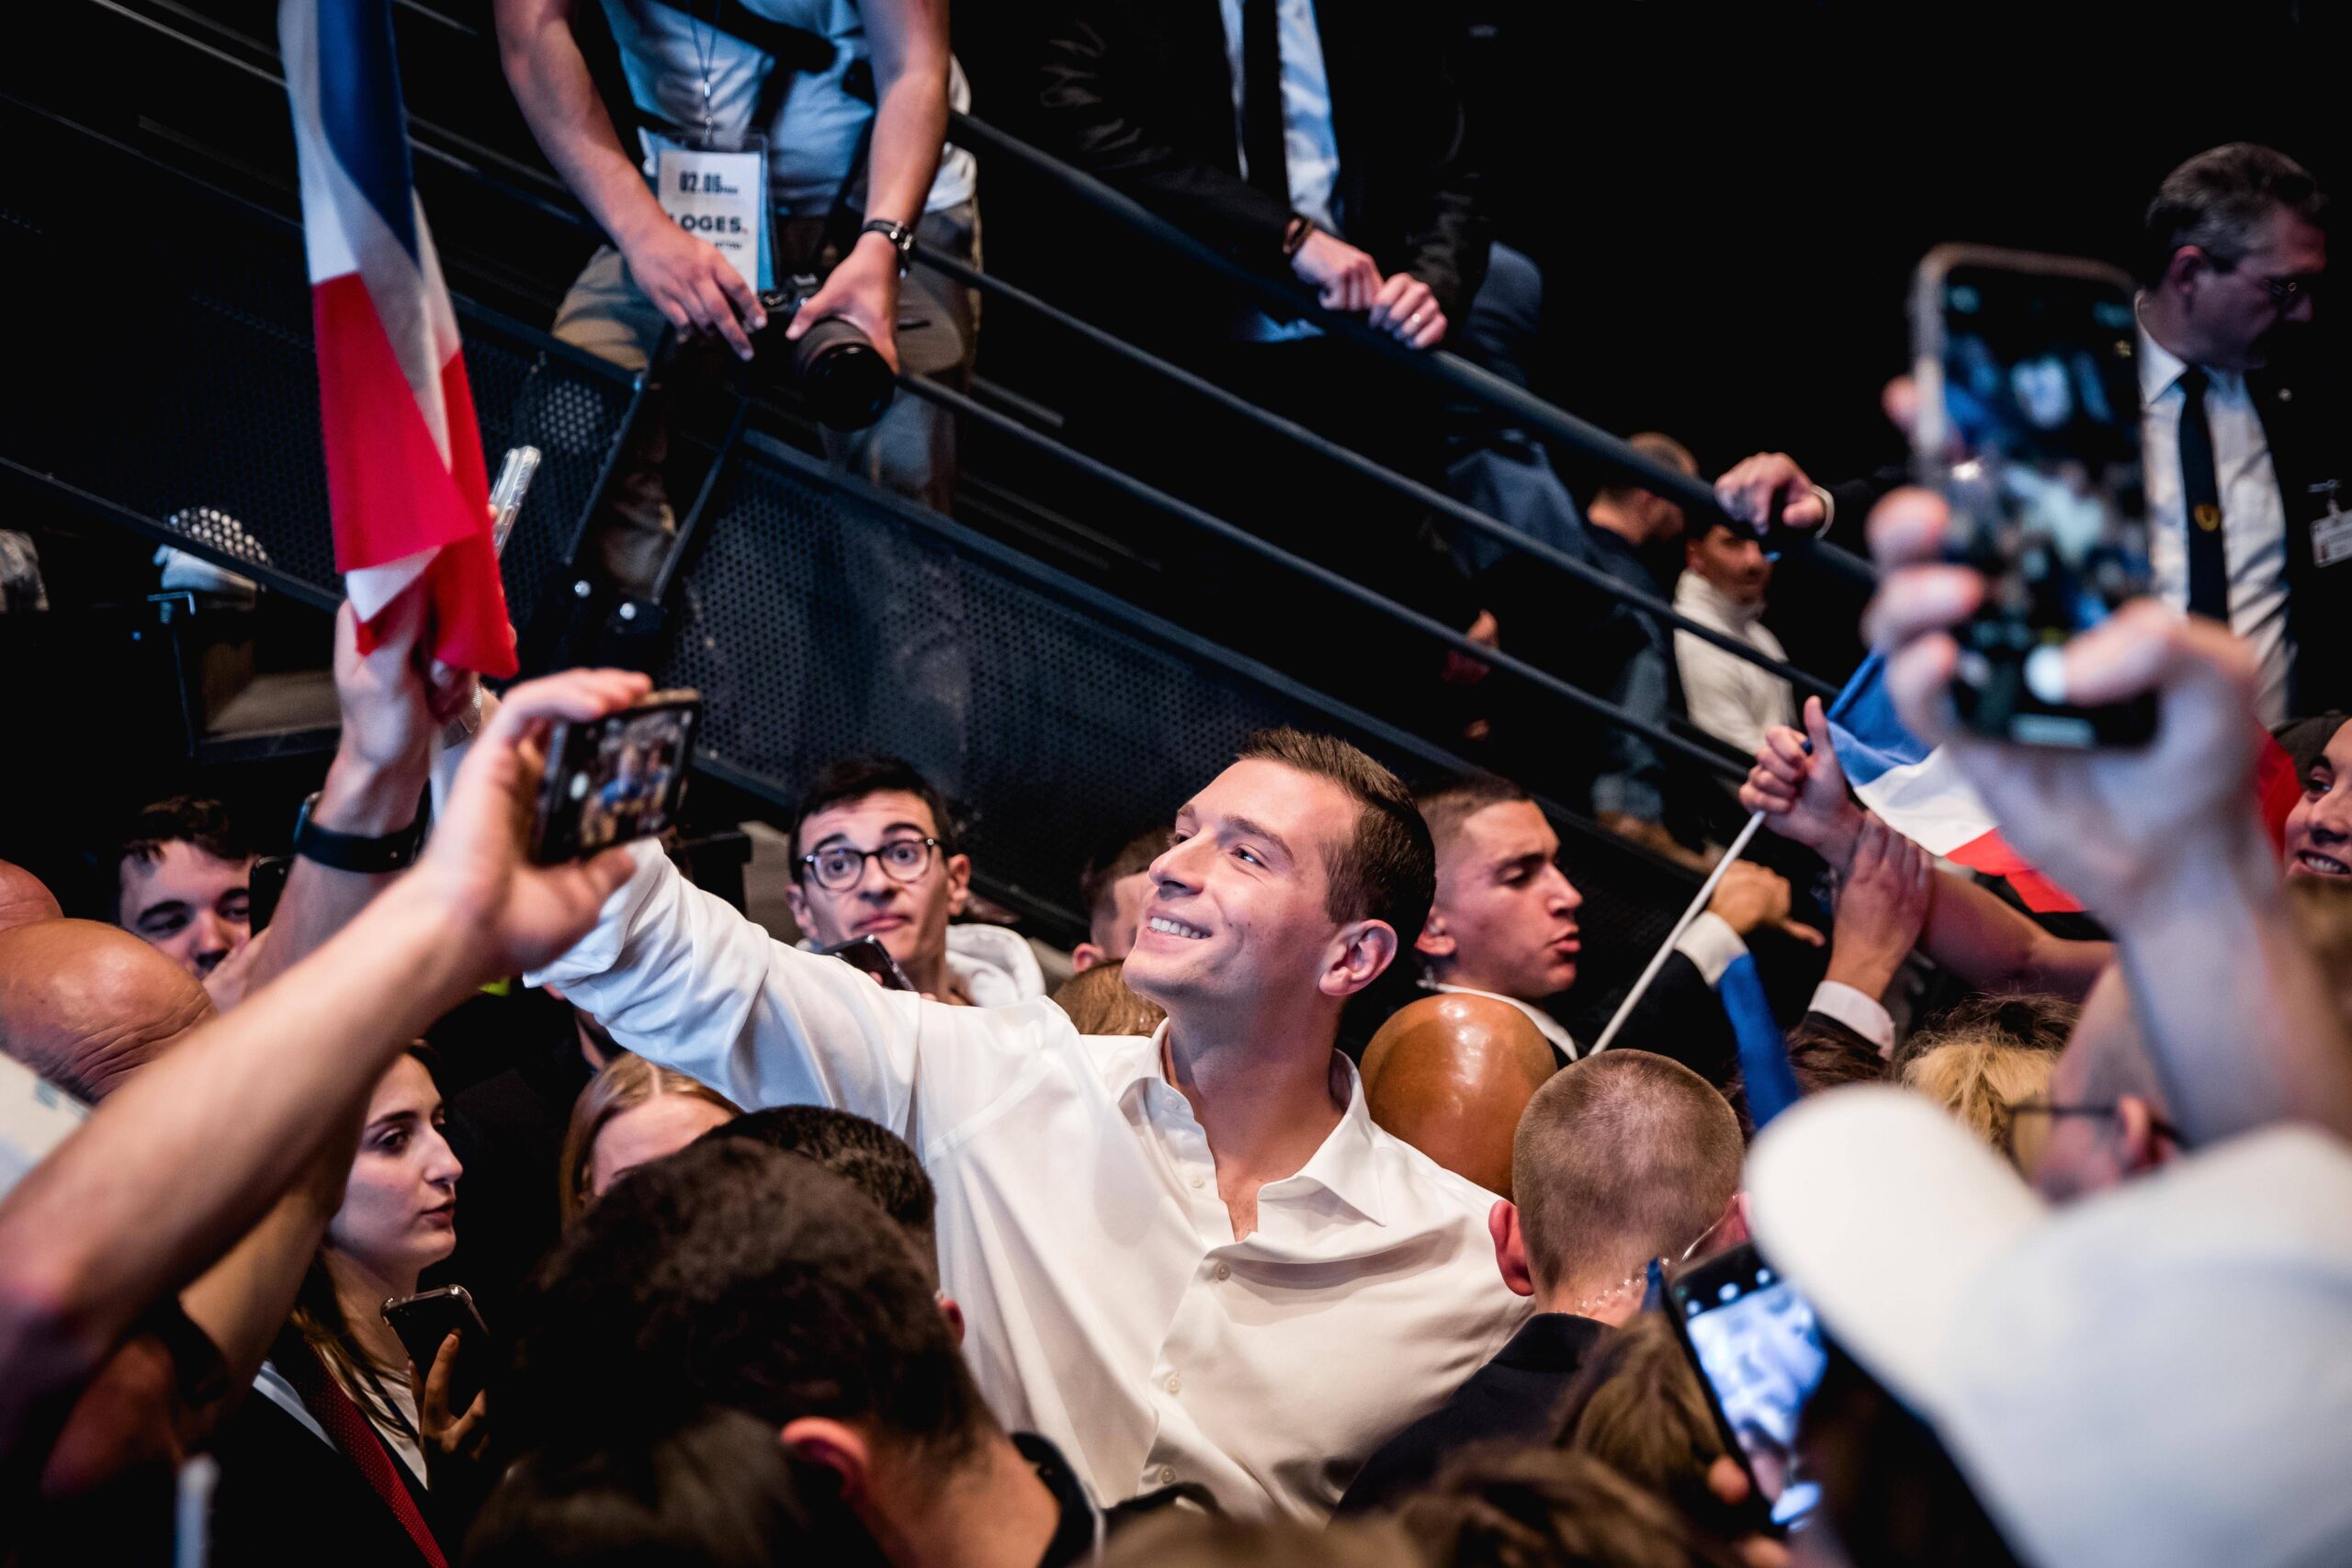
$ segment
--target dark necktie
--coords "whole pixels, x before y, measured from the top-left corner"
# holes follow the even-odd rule
[[[1243,86],[1243,149],[1250,184],[1289,207],[1291,199],[1287,175],[1281,82],[1282,67],[1278,31],[1277,0],[1242,0],[1244,78]]]
[[[2184,393],[2178,434],[2188,548],[2188,612],[2229,625],[2228,575],[2222,512],[2211,437],[2205,405],[2208,374],[2191,366],[2178,378]]]

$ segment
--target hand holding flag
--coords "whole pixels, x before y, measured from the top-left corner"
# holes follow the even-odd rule
[[[363,645],[373,646],[371,628],[406,588],[422,581],[432,609],[432,654],[446,664],[501,677],[515,673],[514,651],[492,541],[487,478],[455,317],[412,174],[388,0],[282,0],[278,20],[299,156],[327,469],[337,561],[360,621]]]

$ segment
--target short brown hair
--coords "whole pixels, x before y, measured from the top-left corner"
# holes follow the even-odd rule
[[[1448,778],[1420,790],[1414,798],[1436,846],[1450,842],[1468,818],[1493,806],[1532,802],[1531,793],[1510,780],[1489,773],[1463,773]]]
[[[1421,930],[1434,896],[1435,862],[1430,831],[1407,788],[1393,773],[1353,746],[1333,737],[1283,728],[1256,731],[1245,742],[1236,761],[1267,760],[1339,784],[1361,807],[1354,832],[1346,846],[1326,852],[1326,866],[1329,881],[1326,908],[1333,920],[1343,923],[1364,918],[1384,921],[1397,932],[1401,946],[1409,947]]]
[[[1667,468],[1678,469],[1695,478],[1700,470],[1696,458],[1680,442],[1660,432],[1640,432],[1627,438],[1626,445],[1638,453]],[[1596,491],[1596,500],[1623,500],[1633,495],[1649,492],[1647,487],[1628,477],[1613,478]]]
[[[611,1121],[662,1094],[677,1094],[703,1100],[727,1111],[730,1116],[741,1115],[741,1109],[717,1091],[684,1075],[624,1051],[608,1062],[579,1094],[572,1110],[559,1161],[559,1201],[562,1222],[569,1226],[587,1206],[595,1138]]]
[[[1074,974],[1051,994],[1050,999],[1064,1010],[1080,1035],[1113,1036],[1140,1035],[1152,1033],[1167,1014],[1155,1003],[1133,991],[1124,981],[1124,960],[1110,960]]]
[[[1551,1289],[1566,1279],[1624,1275],[1653,1258],[1677,1256],[1723,1216],[1739,1185],[1744,1151],[1739,1128],[1728,1102],[1706,1079],[1668,1057],[1619,1048],[1569,1065],[1538,1089],[1522,1114],[1513,1145],[1513,1187],[1532,1270],[1540,1288]]]
[[[1442,1474],[1435,1491],[1406,1501],[1397,1520],[1421,1545],[1431,1562],[1464,1568],[1729,1568],[1742,1560],[1728,1548],[1707,1539],[1682,1518],[1667,1500],[1640,1487],[1590,1454],[1540,1448],[1512,1449],[1473,1450]]]

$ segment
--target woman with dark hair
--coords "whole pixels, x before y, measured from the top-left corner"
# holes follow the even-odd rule
[[[300,1288],[293,1314],[255,1381],[254,1393],[227,1423],[214,1447],[222,1468],[214,1507],[213,1556],[223,1562],[332,1559],[341,1564],[444,1565],[454,1558],[464,1521],[447,1518],[429,1491],[434,1466],[472,1438],[482,1403],[453,1417],[444,1393],[455,1349],[447,1343],[427,1376],[415,1368],[381,1310],[387,1301],[415,1293],[421,1271],[452,1252],[459,1164],[442,1135],[442,1101],[421,1045],[396,1061],[373,1089],[342,1202]]]

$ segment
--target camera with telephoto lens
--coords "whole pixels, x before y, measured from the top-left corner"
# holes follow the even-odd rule
[[[820,289],[822,280],[811,275],[795,275],[784,288],[761,291],[760,299],[768,324],[752,334],[754,376],[784,365],[820,424],[842,431],[860,430],[873,424],[888,406],[897,389],[895,374],[870,338],[855,323],[837,316],[815,322],[798,341],[786,342],[785,332],[801,307]]]

